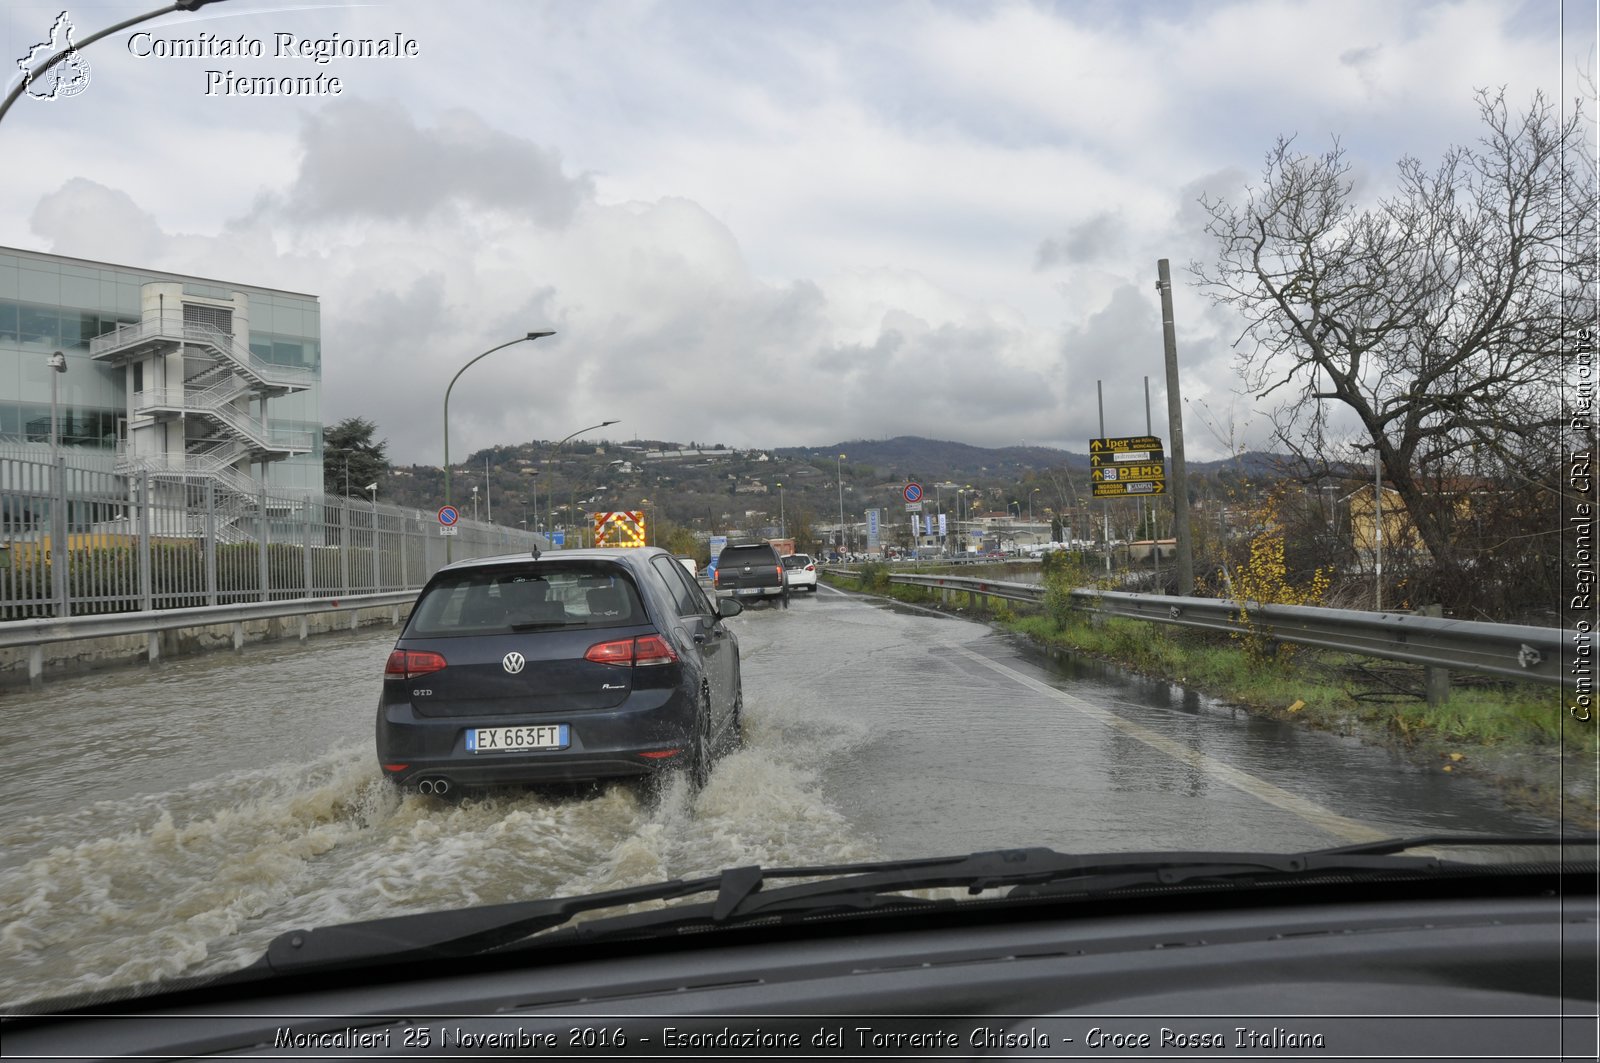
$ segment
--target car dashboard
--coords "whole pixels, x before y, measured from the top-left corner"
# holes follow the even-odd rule
[[[187,1058],[216,1055],[324,1058],[359,1056],[526,1054],[576,1058],[657,1058],[692,1056],[876,1058],[1130,1058],[1521,1059],[1596,1058],[1597,923],[1593,882],[1579,883],[1581,894],[1405,897],[1284,904],[1183,904],[1176,910],[1096,904],[1074,906],[971,903],[935,914],[827,918],[642,940],[585,944],[580,935],[559,946],[254,984],[203,987],[132,1005],[104,1003],[66,1015],[12,1018],[4,1030],[7,1058]]]

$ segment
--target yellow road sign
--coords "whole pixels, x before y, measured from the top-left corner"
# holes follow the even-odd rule
[[[1143,465],[1129,465],[1092,469],[1091,480],[1097,483],[1104,482],[1139,481],[1144,480],[1165,480],[1165,464],[1147,464]]]
[[[1164,448],[1161,439],[1153,436],[1139,436],[1135,437],[1114,437],[1094,438],[1090,440],[1090,455],[1098,453],[1110,453],[1126,451],[1160,451]]]
[[[1164,480],[1141,480],[1133,481],[1097,482],[1092,484],[1093,497],[1115,497],[1161,495],[1166,493]]]

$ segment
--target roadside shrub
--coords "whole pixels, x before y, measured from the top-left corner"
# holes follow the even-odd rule
[[[1271,636],[1271,629],[1254,607],[1262,605],[1294,605],[1317,606],[1322,605],[1329,588],[1329,573],[1324,569],[1316,569],[1309,582],[1297,585],[1290,580],[1285,562],[1283,536],[1269,532],[1258,535],[1251,542],[1249,559],[1234,573],[1234,587],[1241,620],[1249,630],[1233,635],[1240,641],[1251,660],[1259,664],[1272,659],[1287,660],[1293,655],[1294,646],[1281,646]]]
[[[887,565],[876,562],[866,562],[859,567],[862,589],[874,592],[886,592],[890,586],[890,571]]]
[[[1042,560],[1043,579],[1045,588],[1044,609],[1058,630],[1066,629],[1079,612],[1073,607],[1071,595],[1074,590],[1092,586],[1095,578],[1091,575],[1088,563],[1083,554],[1058,551],[1045,554]]]

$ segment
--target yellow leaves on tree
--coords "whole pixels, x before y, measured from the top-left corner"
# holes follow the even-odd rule
[[[1278,643],[1272,638],[1270,625],[1258,610],[1261,605],[1315,606],[1322,604],[1331,583],[1329,570],[1318,568],[1308,583],[1297,586],[1288,577],[1284,556],[1284,541],[1281,535],[1269,531],[1258,535],[1251,541],[1249,560],[1239,567],[1233,576],[1234,594],[1241,619],[1248,631],[1235,633],[1234,637],[1241,640],[1247,653],[1257,661],[1283,656]]]

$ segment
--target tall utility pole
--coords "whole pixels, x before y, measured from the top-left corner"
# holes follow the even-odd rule
[[[839,524],[840,528],[839,537],[841,553],[848,553],[844,527],[844,510],[842,493],[843,489],[842,478],[842,462],[847,456],[841,452],[836,463],[836,477],[838,489],[839,509]]]
[[[1174,506],[1174,534],[1177,541],[1177,592],[1179,596],[1192,596],[1194,578],[1182,424],[1182,417],[1169,263],[1165,258],[1158,261],[1158,288],[1162,301],[1163,334],[1170,434],[1172,439],[1172,458],[1169,480]]]

